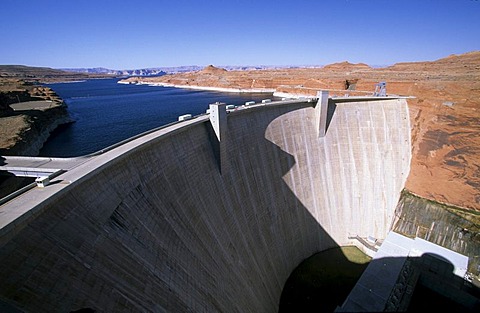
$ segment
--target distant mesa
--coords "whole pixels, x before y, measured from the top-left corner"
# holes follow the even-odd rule
[[[225,69],[216,67],[212,65],[209,65],[202,70],[201,69],[201,73],[214,73],[216,74],[226,72],[228,71]]]
[[[356,70],[363,69],[370,69],[372,68],[368,65],[364,63],[356,63],[356,64],[348,62],[349,61],[345,61],[343,62],[335,63],[324,66],[323,68],[329,70],[334,70],[332,71],[339,70],[349,70],[358,69]]]
[[[91,73],[75,73],[63,70],[44,67],[35,67],[20,65],[0,65],[0,78],[5,79],[18,79],[30,83],[36,83],[40,82],[45,83],[72,81],[99,78],[111,77],[112,75]]]
[[[157,68],[136,69],[130,70],[114,70],[106,68],[100,67],[95,68],[64,68],[63,70],[71,72],[79,73],[100,74],[116,76],[161,76],[167,73],[161,69]]]

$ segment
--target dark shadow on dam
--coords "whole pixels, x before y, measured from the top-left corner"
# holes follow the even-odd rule
[[[330,97],[328,100],[327,116],[326,123],[326,131],[327,133],[330,124],[335,112],[337,105]]]
[[[299,264],[291,274],[285,284],[280,300],[279,313],[300,312],[333,312],[336,307],[341,305],[348,295],[368,265],[371,259],[355,246],[341,247],[328,249],[317,253],[306,259]],[[345,258],[346,254],[349,259]]]
[[[457,312],[478,312],[480,308],[480,289],[463,278],[454,274],[454,266],[446,259],[439,255],[431,253],[426,253],[419,257],[389,257],[373,259],[369,264],[365,263],[345,262],[335,257],[341,254],[339,249],[330,249],[318,253],[307,259],[298,266],[289,278],[282,294],[279,313],[298,312],[347,312],[351,311],[362,312],[434,312],[438,311]],[[356,294],[349,296],[354,299],[356,310],[352,310],[352,306],[341,307],[351,291]],[[372,269],[366,276],[371,278],[361,279],[358,283],[364,287],[352,289],[368,265]],[[393,271],[389,272],[388,268],[395,268],[401,265],[399,273]],[[371,277],[372,273],[376,273],[383,277]]]
[[[454,268],[453,264],[443,257],[434,253],[426,253],[419,257],[397,258],[394,259],[382,258],[372,262],[379,262],[379,267],[388,262],[404,262],[400,275],[397,278],[395,286],[389,296],[385,310],[386,311],[419,312],[445,311],[450,312],[479,312],[480,308],[480,289],[465,279],[454,274]]]
[[[217,166],[219,172],[221,172],[221,161],[222,161],[220,157],[220,142],[217,137],[211,123],[204,123],[208,137],[208,140],[210,144]]]
[[[399,309],[409,312],[445,311],[452,312],[480,312],[480,289],[465,279],[454,274],[454,266],[446,259],[439,255],[432,253],[425,253],[421,257],[407,258],[400,277],[397,282],[397,289],[393,291],[391,297],[393,301],[399,295],[402,287],[406,290],[411,285],[414,289],[413,294],[404,293],[402,299],[398,299],[400,304]]]
[[[288,173],[296,163],[295,157],[284,151],[278,146],[265,138],[266,131],[272,121],[284,114],[292,111],[297,105],[278,107],[274,110],[267,107],[258,109],[253,112],[243,112],[239,115],[229,114],[228,123],[228,155],[227,159],[229,171],[223,177],[223,182],[230,191],[228,196],[232,207],[242,211],[240,219],[247,221],[253,221],[258,217],[264,216],[261,223],[253,223],[247,222],[249,235],[254,245],[259,244],[265,248],[261,251],[254,249],[246,253],[252,255],[260,267],[266,266],[268,273],[261,284],[266,284],[271,279],[275,277],[277,286],[273,287],[269,292],[276,303],[272,303],[262,309],[269,311],[278,306],[281,292],[288,277],[297,265],[313,254],[328,248],[338,247],[335,242],[315,219],[284,181],[283,176]],[[209,131],[212,145],[216,147],[218,143],[212,130]],[[257,297],[256,287],[251,286],[252,296]],[[259,253],[264,256],[258,258]]]

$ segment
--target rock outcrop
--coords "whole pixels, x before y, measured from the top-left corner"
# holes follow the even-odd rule
[[[348,71],[363,70],[367,70],[371,69],[371,67],[364,63],[362,63],[354,64],[347,61],[336,63],[335,63],[327,65],[323,67],[324,70],[341,71]]]
[[[0,149],[0,155],[14,155],[37,156],[52,132],[60,125],[73,122],[73,119],[69,116],[68,112],[64,106],[57,106],[43,111],[33,110],[27,113],[8,117],[3,117],[0,126],[0,134],[2,145]]]
[[[212,65],[209,65],[202,70],[200,72],[204,74],[223,74],[228,71],[222,68],[218,68]]]
[[[65,104],[61,98],[50,88],[16,79],[9,79],[3,78],[0,82],[0,155],[17,155],[36,156],[49,136],[52,131],[62,124],[68,123],[73,121],[69,115]],[[50,104],[48,108],[42,109],[37,109],[32,104],[31,109],[27,108],[19,111],[14,111],[10,105],[21,103],[35,103],[38,101],[48,101]]]

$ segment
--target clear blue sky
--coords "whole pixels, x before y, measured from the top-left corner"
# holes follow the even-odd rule
[[[0,0],[0,64],[17,64],[58,68],[73,67],[105,67],[113,69],[129,69],[168,66],[195,65],[323,65],[341,61],[362,62],[372,65],[386,65],[407,61],[431,61],[450,55],[480,50],[480,0],[326,0],[297,1],[271,0],[202,0],[155,0]]]

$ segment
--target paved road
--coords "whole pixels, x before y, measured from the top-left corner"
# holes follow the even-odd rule
[[[17,176],[28,177],[32,177],[47,176],[61,170],[69,170],[89,160],[93,156],[89,156],[70,158],[60,158],[38,157],[30,157],[8,156],[0,156],[0,171],[5,171]]]

